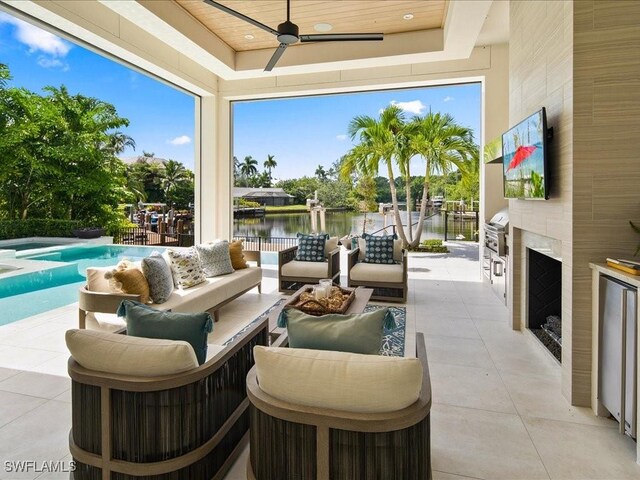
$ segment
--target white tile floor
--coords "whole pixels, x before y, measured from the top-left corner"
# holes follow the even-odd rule
[[[511,331],[507,323],[507,311],[488,287],[481,283],[476,247],[452,243],[452,255],[412,254],[410,258],[410,292],[406,313],[415,319],[416,330],[426,335],[433,394],[432,421],[432,463],[435,480],[450,480],[470,478],[493,479],[640,479],[640,467],[635,462],[635,443],[618,434],[613,421],[597,418],[587,409],[571,407],[560,393],[560,368],[530,334]],[[67,444],[70,425],[70,389],[66,369],[67,354],[63,337],[65,329],[76,327],[77,307],[71,306],[0,327],[0,479],[48,479],[69,478],[63,474],[34,474],[18,475],[4,471],[5,460],[69,461]],[[243,301],[230,303],[222,312],[222,322],[255,317],[275,301],[275,271],[265,271],[262,296],[252,292],[242,297]],[[246,450],[226,477],[230,480],[245,479]],[[219,334],[225,333],[219,324]]]

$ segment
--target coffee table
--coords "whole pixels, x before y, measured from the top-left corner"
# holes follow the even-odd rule
[[[351,314],[362,313],[370,300],[373,292],[373,289],[362,287],[357,287],[355,290],[355,297],[346,312],[346,314]],[[284,301],[281,305],[273,309],[269,314],[269,331],[278,333],[282,332],[286,329],[277,328],[277,321],[279,316],[286,304]],[[297,296],[307,289],[314,285],[308,284],[303,286],[294,293],[292,294],[291,298]]]

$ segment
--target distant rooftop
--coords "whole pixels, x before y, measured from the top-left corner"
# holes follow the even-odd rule
[[[293,196],[287,193],[281,188],[257,188],[237,187],[233,187],[233,198],[263,198],[267,197],[278,198],[293,198]]]

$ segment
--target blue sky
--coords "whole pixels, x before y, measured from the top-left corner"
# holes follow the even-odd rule
[[[99,55],[6,14],[0,12],[0,62],[7,64],[13,77],[12,86],[23,87],[41,94],[44,86],[56,86],[65,85],[71,93],[94,97],[115,105],[119,115],[130,120],[130,127],[121,129],[133,138],[137,144],[136,151],[128,150],[122,156],[142,155],[142,151],[154,152],[157,157],[178,160],[193,170],[194,160],[194,98],[188,95]]]
[[[234,107],[234,154],[241,162],[247,154],[258,160],[261,168],[269,153],[274,156],[279,165],[272,171],[275,179],[294,178],[306,175],[313,175],[317,166],[321,165],[327,169],[354,145],[347,134],[349,122],[357,115],[378,117],[380,110],[393,103],[403,109],[409,119],[414,115],[423,115],[431,110],[450,113],[459,124],[472,128],[477,142],[480,135],[481,84],[466,84],[454,86],[402,89],[352,94],[330,95],[275,100],[235,102]],[[423,174],[424,165],[416,160],[412,165],[412,174],[418,175]],[[381,176],[387,176],[385,171],[380,171]]]
[[[13,77],[12,85],[38,92],[44,87],[65,85],[71,93],[95,97],[113,104],[120,115],[130,120],[130,127],[121,129],[133,138],[137,145],[136,151],[126,150],[122,156],[141,155],[143,150],[155,153],[157,157],[177,160],[194,169],[194,101],[193,97],[27,23],[0,12],[0,62],[7,64]],[[419,88],[362,93],[234,103],[234,155],[241,160],[248,154],[258,160],[261,167],[268,154],[274,155],[278,165],[273,172],[274,179],[296,178],[305,175],[313,175],[318,165],[328,168],[353,146],[346,133],[350,120],[357,115],[378,116],[380,109],[395,102],[410,116],[431,110],[451,113],[459,124],[472,128],[477,140],[480,134],[481,89],[479,83],[454,86]],[[423,166],[416,161],[411,173],[421,174]]]

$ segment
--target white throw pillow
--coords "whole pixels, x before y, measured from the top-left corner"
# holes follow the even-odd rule
[[[229,242],[226,240],[217,240],[213,242],[202,244],[196,246],[201,265],[206,277],[212,277],[232,273],[234,270],[231,261],[229,250]]]
[[[326,240],[325,245],[325,257],[328,258],[329,253],[330,253],[338,247],[338,242],[339,240],[337,236],[335,237],[331,237]]]
[[[331,409],[343,411],[368,413],[397,411],[415,403],[419,397],[422,384],[422,366],[418,358],[393,357],[291,348],[280,348],[256,346],[254,350],[255,363],[260,387],[264,392],[280,400],[299,405]]]

